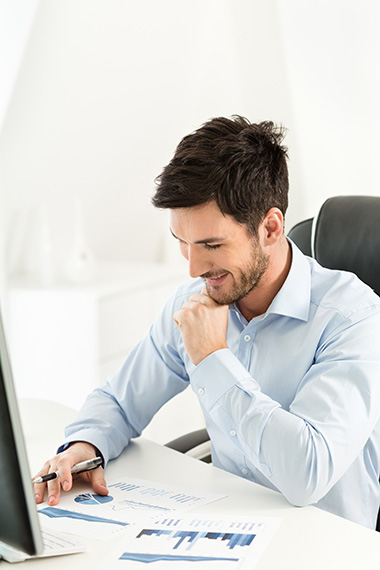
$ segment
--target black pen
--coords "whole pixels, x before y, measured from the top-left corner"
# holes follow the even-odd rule
[[[96,458],[81,462],[75,465],[71,469],[71,473],[76,474],[91,470],[96,468],[101,465],[103,461],[101,457],[96,457]],[[58,471],[50,473],[45,475],[38,477],[31,482],[33,483],[43,483],[54,479],[59,477],[59,472]]]

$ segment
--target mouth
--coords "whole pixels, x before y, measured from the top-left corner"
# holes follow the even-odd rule
[[[225,280],[228,276],[228,273],[224,273],[224,274],[217,276],[203,277],[208,286],[215,287],[220,286]]]

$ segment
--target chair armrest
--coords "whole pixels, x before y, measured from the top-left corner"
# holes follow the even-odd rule
[[[167,447],[188,455],[207,463],[211,463],[211,446],[208,433],[206,429],[200,429],[177,438],[165,444]]]

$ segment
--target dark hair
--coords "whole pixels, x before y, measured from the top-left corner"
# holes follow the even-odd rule
[[[235,115],[230,119],[221,117],[210,120],[193,133],[184,137],[179,144],[171,161],[156,180],[157,188],[152,200],[155,207],[172,209],[197,206],[215,200],[222,213],[232,216],[238,223],[245,224],[249,232],[255,235],[261,222],[270,208],[277,207],[285,214],[288,203],[288,187],[287,150],[281,143],[284,137],[284,129],[269,121],[252,125],[246,118]]]

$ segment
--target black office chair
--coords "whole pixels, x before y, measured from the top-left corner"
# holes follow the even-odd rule
[[[378,228],[380,220],[380,197],[368,196],[338,196],[326,200],[322,206],[316,218],[310,218],[297,224],[289,231],[288,236],[301,250],[304,254],[315,258],[322,266],[332,269],[346,270],[354,273],[380,296],[380,232]],[[204,461],[211,462],[211,456],[207,446],[208,435],[207,430],[199,430],[167,443],[168,446],[184,453],[193,454],[193,449],[198,447],[202,452],[199,458]],[[376,530],[380,531],[380,511],[379,513]]]
[[[304,254],[314,257],[322,266],[332,269],[348,270],[354,273],[380,296],[380,232],[378,228],[380,217],[380,197],[368,196],[337,196],[325,201],[315,219],[311,218],[299,223],[292,228],[288,235],[301,250]]]
[[[167,443],[166,446],[182,453],[184,453],[192,457],[200,460],[206,463],[211,463],[211,448],[209,435],[206,429],[200,429],[193,432],[186,434]]]

